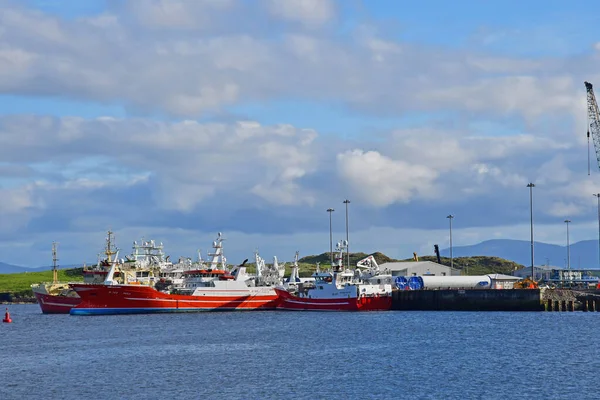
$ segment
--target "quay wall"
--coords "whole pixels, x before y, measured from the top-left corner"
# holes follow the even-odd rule
[[[21,303],[37,303],[37,299],[33,296],[24,296],[10,292],[0,292],[0,304]]]
[[[424,310],[447,311],[543,311],[544,307],[541,301],[540,289],[511,289],[501,290],[497,289],[451,290],[393,290],[392,310]]]

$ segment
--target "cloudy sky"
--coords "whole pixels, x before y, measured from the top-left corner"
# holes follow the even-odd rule
[[[303,256],[329,251],[329,220],[326,209],[332,207],[334,242],[345,237],[344,199],[349,198],[351,251],[381,251],[395,258],[433,253],[433,244],[448,247],[448,214],[454,214],[453,243],[460,246],[494,238],[529,239],[529,181],[535,182],[534,197],[536,240],[562,244],[565,240],[564,218],[572,219],[571,241],[597,238],[597,203],[592,194],[600,191],[600,171],[592,153],[592,176],[587,173],[586,107],[584,80],[600,84],[600,7],[596,1],[458,1],[386,1],[272,0],[118,1],[0,0],[0,261],[31,267],[51,263],[51,241],[58,241],[62,264],[94,261],[109,228],[115,231],[118,246],[128,253],[132,241],[141,237],[162,241],[173,258],[207,249],[218,231],[225,233],[228,262],[240,262],[258,248],[264,258],[290,260],[297,249]]]

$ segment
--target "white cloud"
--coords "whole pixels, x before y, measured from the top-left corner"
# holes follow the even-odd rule
[[[337,159],[338,173],[353,190],[354,195],[369,204],[380,207],[389,205],[398,202],[408,202],[415,197],[430,195],[433,184],[438,175],[435,171],[421,165],[413,165],[400,160],[394,160],[382,155],[378,152],[372,151],[353,150],[342,154],[338,154]]]
[[[335,6],[333,1],[327,0],[267,0],[268,10],[273,15],[288,20],[300,22],[309,25],[321,25],[331,20],[335,15]]]
[[[486,73],[508,73],[521,74],[527,72],[537,72],[544,67],[544,62],[535,60],[531,60],[523,59],[525,60],[507,58],[490,56],[469,56],[466,60],[467,64],[477,68]]]
[[[197,0],[193,1],[179,0],[148,0],[144,1],[137,1],[127,2],[126,6],[139,22],[146,26],[156,28],[187,29],[203,29],[207,30],[214,27],[214,21],[215,11],[226,11],[232,9],[235,5],[235,0]]]
[[[1,206],[0,211],[5,215],[23,213],[29,208],[35,205],[36,203],[32,193],[33,189],[32,185],[28,185],[16,188],[8,189],[0,188],[0,195],[3,200]]]
[[[571,202],[567,203],[560,201],[554,202],[548,210],[547,213],[551,215],[559,218],[563,218],[575,216],[582,214],[585,210],[580,206]]]
[[[537,182],[541,184],[566,184],[573,178],[573,174],[566,163],[565,157],[560,153],[541,165],[540,166],[537,172]]]
[[[387,151],[412,164],[420,164],[425,165],[437,171],[448,170],[455,170],[464,166],[472,162],[476,157],[476,153],[465,143],[468,138],[466,134],[459,131],[441,129],[421,128],[419,129],[413,129],[395,130],[391,136],[391,148]]]
[[[510,156],[525,156],[530,155],[536,152],[549,151],[561,152],[573,147],[573,143],[564,140],[564,135],[558,138],[546,137],[547,133],[543,131],[540,135],[527,134],[514,134],[507,136],[489,136],[485,137],[479,136],[472,136],[463,144],[468,147],[473,151],[478,151],[480,156],[484,158],[494,160],[503,159]]]
[[[213,2],[155,1],[151,2],[130,2],[98,17],[67,20],[26,9],[5,7],[0,17],[0,24],[6,28],[0,39],[0,92],[21,95],[49,95],[122,104],[134,111],[165,112],[174,116],[196,117],[233,104],[278,99],[288,96],[310,100],[340,99],[347,105],[369,112],[398,114],[417,111],[456,110],[504,116],[508,114],[522,115],[533,121],[548,113],[581,119],[584,97],[571,72],[570,62],[584,63],[592,71],[598,60],[544,60],[541,72],[538,61],[525,58],[504,57],[424,46],[386,39],[359,29],[342,38],[284,30],[279,37],[264,35],[264,26],[269,26],[266,10],[260,7],[248,8],[239,2]],[[261,3],[281,18],[291,18],[311,24],[334,23],[335,9],[331,2],[322,0],[281,1]]]
[[[600,181],[584,174],[585,97],[580,75],[593,82],[600,79],[597,54],[544,58],[499,56],[488,50],[455,49],[402,41],[356,20],[357,30],[341,26],[335,5],[328,1],[264,1],[260,3],[208,0],[204,1],[138,1],[112,4],[102,15],[70,19],[7,4],[0,15],[0,93],[15,96],[58,96],[88,104],[122,105],[130,115],[151,115],[147,118],[84,118],[77,116],[57,118],[36,115],[0,116],[0,193],[6,201],[0,206],[3,222],[0,234],[13,233],[12,243],[32,242],[28,235],[39,228],[70,230],[98,231],[111,219],[137,227],[139,233],[158,230],[173,240],[192,225],[240,225],[240,217],[257,231],[277,231],[273,236],[256,236],[250,241],[286,243],[286,248],[299,247],[290,238],[320,250],[315,234],[314,210],[348,195],[361,214],[355,222],[382,227],[357,230],[353,240],[367,247],[375,242],[375,229],[399,235],[372,249],[394,253],[399,239],[407,239],[407,256],[422,246],[431,249],[430,229],[420,229],[443,221],[449,207],[471,224],[503,225],[469,231],[468,240],[521,233],[503,226],[528,217],[527,181],[535,181],[536,218],[550,220],[567,213],[582,219],[593,214]],[[376,125],[371,115],[393,115],[392,128],[365,129],[364,137],[341,140],[341,129],[328,129],[333,136],[321,137],[315,131],[286,124],[263,125],[258,114],[243,109],[260,103],[265,109],[282,99],[292,99],[324,106],[344,106],[361,126]],[[284,228],[310,233],[276,238]],[[404,231],[384,228],[400,221],[410,227]],[[250,120],[233,122],[198,122],[199,115],[209,121]],[[172,116],[186,118],[179,122],[167,122]]]
[[[315,196],[310,188],[304,188],[295,183],[299,179],[315,171],[317,166],[315,155],[311,153],[312,141],[315,137],[315,131],[302,131],[303,136],[294,144],[287,144],[271,141],[259,145],[257,156],[265,161],[272,169],[267,170],[263,181],[252,188],[251,192],[271,203],[283,205],[314,204]],[[288,137],[291,126],[283,129],[279,129],[278,133]]]
[[[111,166],[119,169],[113,172],[113,176],[129,175],[137,182],[136,174],[147,180],[150,174],[158,185],[153,193],[165,209],[189,211],[209,197],[238,192],[244,188],[274,204],[294,204],[313,201],[313,196],[296,181],[315,171],[317,165],[313,141],[317,133],[311,130],[300,130],[289,125],[263,126],[256,122],[249,121],[232,124],[210,123],[203,124],[195,121],[166,123],[149,120],[127,120],[111,118],[86,119],[70,117],[59,119],[23,116],[0,118],[0,153],[8,162],[33,163],[40,161],[62,165],[67,169],[75,163],[103,156]],[[103,183],[85,176],[74,176],[77,185],[89,186]],[[106,165],[102,162],[92,170],[96,175],[107,177]]]
[[[155,193],[157,199],[160,206],[167,210],[174,210],[186,212],[190,212],[194,209],[196,205],[200,203],[207,198],[216,194],[217,190],[216,185],[206,184],[196,184],[188,182],[183,184],[179,181],[168,179],[162,179],[160,183],[160,190]]]
[[[452,87],[446,87],[435,90],[425,91],[421,97],[425,100],[443,106],[450,107],[457,102],[462,102],[466,110],[478,112],[485,112],[497,114],[520,114],[531,119],[537,118],[545,113],[571,111],[575,111],[574,104],[578,104],[583,97],[579,88],[573,81],[572,77],[565,75],[542,79],[534,76],[516,75],[508,77],[479,79],[476,83]]]
[[[476,175],[476,180],[478,183],[482,183],[491,179],[494,183],[498,183],[501,187],[521,187],[527,184],[527,179],[517,173],[503,171],[501,168],[484,164],[475,164],[472,166],[472,170]]]

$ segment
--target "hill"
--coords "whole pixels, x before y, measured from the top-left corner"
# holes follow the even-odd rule
[[[461,257],[484,256],[495,256],[510,260],[523,265],[529,266],[531,262],[531,248],[530,241],[515,240],[507,239],[495,239],[468,246],[457,246],[453,247],[453,254],[454,258]],[[570,245],[571,263],[571,268],[576,269],[595,269],[599,267],[598,252],[598,241],[594,240],[587,240],[574,243]],[[536,265],[549,265],[561,268],[566,267],[567,261],[567,250],[566,246],[557,245],[538,242],[534,242],[534,260]],[[449,257],[449,249],[441,249],[441,255]]]
[[[372,254],[378,264],[382,264],[388,262],[398,261],[378,252],[370,254],[359,252],[357,253],[350,253],[350,265],[356,265],[357,262]],[[328,252],[317,255],[306,256],[299,259],[299,263],[313,264],[320,263],[323,267],[330,265],[330,254],[331,253]]]
[[[521,264],[498,257],[490,256],[473,256],[471,257],[454,257],[453,264],[454,268],[459,270],[466,275],[479,275],[500,273],[501,274],[510,274],[515,270],[523,268]],[[329,266],[330,260],[329,253],[323,253],[318,255],[307,256],[299,259],[300,269],[304,274],[303,276],[309,276],[311,268],[313,272],[317,261],[324,267]],[[413,261],[413,259],[398,260],[393,259],[382,253],[377,252],[372,254],[379,265],[389,262],[400,262]],[[368,254],[362,253],[350,253],[350,265],[356,265],[356,262],[368,256]],[[421,261],[430,261],[437,262],[437,256],[423,256],[418,258]],[[441,264],[448,266],[451,264],[449,257],[441,257]],[[302,268],[305,263],[306,267]],[[286,273],[288,272],[286,267]]]
[[[514,271],[518,269],[524,268],[524,266],[515,262],[498,257],[480,256],[476,256],[472,257],[454,257],[453,262],[453,267],[461,271],[461,274],[466,275],[478,275],[493,274],[497,273],[510,275]],[[420,261],[432,261],[437,262],[437,256],[424,256],[419,258]],[[441,257],[441,264],[448,266],[452,265],[449,257]],[[412,259],[407,259],[406,261],[412,261]]]

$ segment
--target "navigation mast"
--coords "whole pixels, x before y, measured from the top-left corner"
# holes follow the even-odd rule
[[[107,260],[109,263],[112,262],[112,256],[116,254],[118,250],[114,249],[113,238],[114,233],[113,232],[109,230],[107,233],[106,244],[105,255],[106,253]]]
[[[58,281],[58,269],[57,260],[58,262],[57,253],[57,242],[53,242],[52,245],[53,266],[53,282],[55,285]]]

